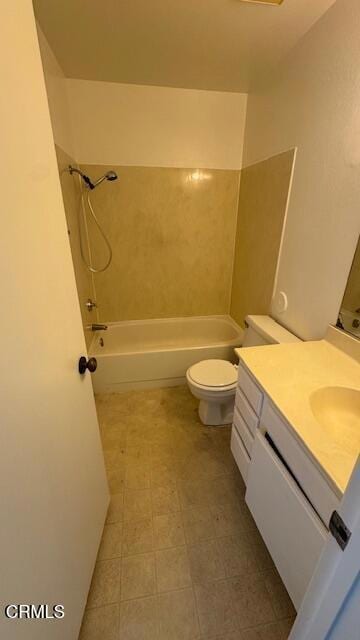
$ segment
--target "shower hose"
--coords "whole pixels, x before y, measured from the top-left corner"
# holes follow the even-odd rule
[[[88,262],[84,251],[83,240],[83,233],[82,235],[80,220],[79,224],[80,250],[82,259],[88,270],[93,273],[99,273],[105,271],[109,266],[112,260],[112,247],[106,235],[103,230],[94,210],[90,197],[90,189],[85,188],[87,192],[86,196],[86,200],[90,214],[97,227],[99,232],[105,243],[108,250],[108,258],[104,266],[98,269],[92,266],[91,261],[91,255]],[[81,193],[81,200],[84,225],[87,233],[86,207],[84,201],[84,190],[82,189],[80,183]]]

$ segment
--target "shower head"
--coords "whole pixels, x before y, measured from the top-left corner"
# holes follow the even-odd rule
[[[117,179],[118,177],[115,171],[109,171],[106,175],[106,179],[110,181],[113,181]]]
[[[80,175],[83,180],[90,189],[94,189],[105,180],[113,181],[118,179],[117,174],[112,170],[108,172],[95,181],[94,182],[86,175],[78,169],[70,165],[69,166],[69,171],[71,175],[75,172]]]
[[[93,183],[91,188],[95,188],[96,187],[104,181],[104,180],[113,181],[117,180],[118,177],[116,173],[115,172],[111,170],[104,175],[98,179]]]

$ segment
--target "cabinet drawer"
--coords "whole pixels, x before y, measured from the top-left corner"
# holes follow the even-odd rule
[[[289,466],[304,492],[308,497],[325,525],[328,526],[333,511],[339,508],[339,499],[332,490],[312,460],[299,443],[289,426],[275,409],[270,401],[266,398],[261,418],[261,429],[268,432],[279,451]]]
[[[245,498],[262,536],[294,604],[298,610],[327,537],[327,531],[321,521],[263,435],[258,431],[256,435],[248,476],[247,489]]]
[[[235,403],[236,407],[245,421],[251,433],[255,437],[256,430],[258,426],[259,421],[258,417],[250,405],[240,388],[238,387],[236,391]]]
[[[235,406],[234,415],[234,420],[233,418],[234,425],[244,445],[246,450],[250,457],[254,442],[254,438],[250,432],[243,418]]]
[[[237,432],[235,427],[233,425],[231,436],[231,450],[237,465],[246,485],[247,479],[248,471],[250,463],[250,459],[248,454]]]
[[[254,381],[250,375],[245,369],[241,363],[239,363],[238,368],[238,385],[257,415],[260,415],[262,404],[263,398],[263,394]]]

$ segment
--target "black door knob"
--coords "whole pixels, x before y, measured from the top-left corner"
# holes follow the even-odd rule
[[[85,356],[81,356],[79,360],[78,367],[79,373],[83,375],[86,371],[87,368],[91,373],[92,373],[96,371],[97,367],[97,362],[96,358],[92,357],[87,360]]]

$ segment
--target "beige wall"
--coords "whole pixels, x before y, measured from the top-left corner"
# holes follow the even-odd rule
[[[71,250],[77,287],[78,296],[86,343],[88,347],[91,341],[91,333],[85,328],[88,324],[97,320],[97,311],[88,312],[85,304],[88,298],[95,298],[91,273],[86,269],[81,258],[79,238],[79,220],[80,194],[78,178],[69,174],[66,170],[69,164],[75,164],[73,136],[65,76],[45,37],[37,23],[37,32],[46,86],[47,95],[60,178],[63,199],[67,222]],[[85,239],[85,252],[88,247]]]
[[[77,175],[70,175],[67,169],[70,164],[75,165],[75,161],[58,146],[56,146],[56,151],[63,199],[67,222],[68,231],[75,275],[80,308],[87,347],[89,347],[91,341],[92,335],[90,331],[86,329],[86,325],[97,321],[97,314],[95,310],[89,312],[85,304],[88,299],[95,299],[92,275],[85,266],[80,253],[80,239],[79,234],[80,224],[83,231],[84,231],[80,194],[79,181]],[[85,256],[88,258],[86,238],[86,233],[84,233],[84,246]]]
[[[248,101],[243,167],[298,146],[297,162],[281,254],[274,302],[271,312],[286,326],[305,339],[322,337],[328,323],[336,321],[356,245],[360,224],[358,205],[360,198],[359,166],[360,162],[360,73],[359,69],[360,45],[357,26],[360,18],[359,0],[337,0],[333,7],[315,25],[262,87],[252,91]],[[216,92],[188,92],[174,89],[130,87],[101,83],[66,81],[75,124],[75,147],[81,150],[81,159],[93,163],[115,162],[120,165],[152,165],[211,167],[217,169],[239,168],[241,159],[244,96],[232,96],[226,107],[221,101],[228,98]],[[281,290],[287,294],[289,304],[285,313],[279,314],[276,308],[277,295]],[[97,280],[108,287],[108,312],[115,306],[109,297],[121,299],[118,290],[112,291],[103,275]],[[176,188],[166,200],[176,210],[184,194]],[[96,156],[102,131],[104,135],[101,159]],[[202,254],[211,251],[200,246],[196,248],[199,263]],[[133,315],[131,296],[127,297],[129,309],[121,313]],[[191,198],[185,200],[191,209],[200,198]],[[183,293],[179,290],[179,310],[184,308]],[[121,284],[122,271],[112,278]],[[233,114],[239,101],[238,120]],[[80,103],[87,117],[82,121]],[[143,234],[141,228],[136,237],[138,243]],[[201,284],[209,287],[210,277]],[[176,295],[169,289],[170,300]]]
[[[37,32],[46,85],[47,97],[50,111],[53,134],[55,142],[71,156],[74,157],[74,143],[66,83],[66,79],[62,70],[38,23],[37,26]]]
[[[66,80],[40,28],[39,35],[62,186],[80,305],[84,326],[95,320],[110,321],[176,316],[220,314],[229,313],[239,182],[247,95],[71,80]],[[106,272],[92,276],[84,267],[80,254],[78,218],[80,193],[78,180],[63,169],[76,159],[91,163],[81,168],[95,178],[111,168],[118,172],[118,182],[104,183],[91,194],[96,211],[113,247],[113,262]],[[95,227],[89,223],[93,261],[101,266],[105,260],[104,247]],[[98,313],[89,314],[84,306],[88,297],[95,298],[99,306]],[[88,345],[91,337],[85,330]]]
[[[94,276],[100,321],[106,321],[198,315],[221,314],[229,312],[239,181],[239,172],[235,171],[153,168],[115,166],[119,179],[115,182],[105,182],[91,194],[94,207],[113,247],[113,262],[107,271]],[[105,259],[104,246],[92,225],[90,229],[94,261],[101,266]],[[111,167],[105,166],[82,166],[83,170],[96,178]]]
[[[70,79],[66,81],[73,125],[76,154],[79,163],[166,167],[189,167],[237,170],[241,168],[247,98],[246,94],[210,91],[201,91],[163,87],[130,85],[111,82],[101,82]]]
[[[283,315],[277,313],[275,303],[272,310],[279,321],[304,339],[322,338],[328,324],[336,322],[360,229],[359,203],[360,199],[360,40],[359,36],[360,6],[359,0],[338,0],[331,9],[313,27],[263,87],[249,94],[243,167],[290,148],[298,147],[292,192],[280,260],[276,294],[283,290],[288,296],[288,309]]]
[[[231,302],[231,316],[243,327],[246,314],[269,314],[279,252],[294,158],[294,150],[292,150],[242,169],[240,189]]]

